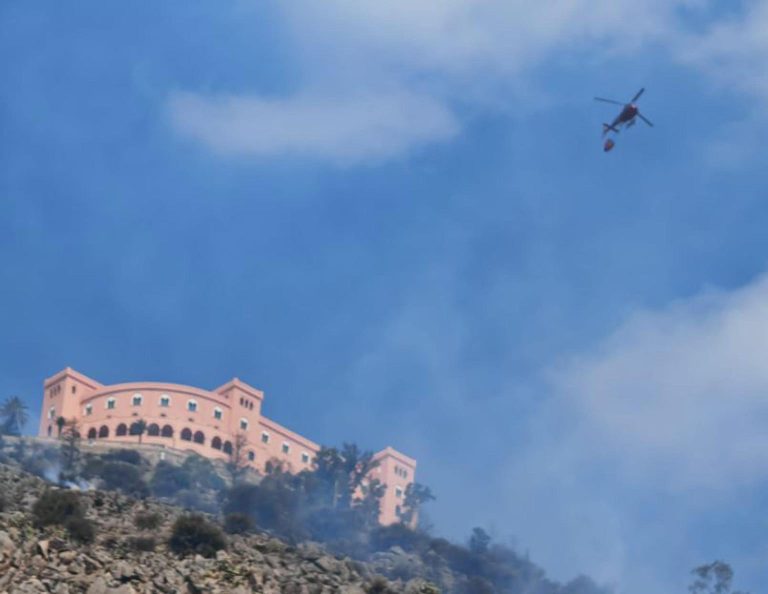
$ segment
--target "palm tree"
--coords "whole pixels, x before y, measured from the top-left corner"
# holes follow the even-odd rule
[[[131,435],[138,435],[139,444],[141,444],[143,435],[146,431],[147,427],[146,421],[142,419],[139,419],[131,425],[130,429]]]
[[[20,436],[22,431],[23,426],[27,423],[28,419],[27,408],[18,396],[13,396],[6,399],[0,409],[0,417],[4,417],[3,428],[3,432],[12,435]]]

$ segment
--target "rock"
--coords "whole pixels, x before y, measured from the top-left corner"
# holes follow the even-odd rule
[[[229,556],[227,552],[223,550],[218,550],[216,553],[216,560],[219,561],[224,561],[229,559]]]
[[[77,557],[77,553],[74,551],[61,551],[58,556],[59,560],[67,564],[71,563]]]
[[[47,540],[42,540],[38,541],[37,545],[37,549],[40,554],[46,559],[48,558],[48,554],[50,543],[50,541],[46,539]]]
[[[325,572],[330,573],[335,573],[338,571],[339,563],[336,559],[328,556],[324,556],[314,560],[314,564],[320,569]]]
[[[101,576],[96,578],[87,590],[85,594],[108,594],[109,590],[106,580]]]

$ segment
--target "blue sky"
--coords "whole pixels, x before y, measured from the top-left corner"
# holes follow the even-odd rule
[[[20,394],[36,414],[43,378],[69,365],[105,383],[156,379],[213,388],[235,375],[266,391],[265,414],[324,444],[351,440],[373,450],[390,444],[419,459],[419,478],[439,495],[429,513],[437,531],[460,540],[477,524],[516,544],[560,580],[585,571],[629,594],[684,591],[689,567],[721,557],[733,563],[742,586],[757,592],[768,580],[765,520],[768,416],[766,236],[768,164],[761,142],[768,130],[768,3],[691,0],[501,2],[265,2],[236,1],[191,3],[5,2],[0,11],[0,395]],[[626,100],[645,85],[641,109],[657,125],[622,131],[611,154],[601,151],[600,124],[614,115],[612,106],[592,102],[594,94]]]

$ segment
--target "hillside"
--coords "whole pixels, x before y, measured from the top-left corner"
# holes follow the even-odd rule
[[[262,592],[266,594],[365,594],[369,592],[406,592],[410,594],[437,592],[421,581],[391,582],[375,576],[375,570],[367,564],[331,556],[315,543],[292,547],[277,539],[263,534],[227,535],[227,547],[208,558],[198,554],[183,556],[172,553],[168,545],[173,522],[184,513],[181,509],[150,500],[139,501],[115,492],[92,491],[76,493],[85,508],[85,516],[95,527],[95,537],[92,543],[81,543],[61,526],[36,527],[33,506],[48,487],[44,481],[9,465],[0,465],[0,483],[3,487],[3,510],[0,514],[0,592],[11,594],[43,593],[68,594],[78,593],[97,594],[168,593],[178,594]],[[151,530],[139,530],[136,525],[136,517],[157,514],[160,526]],[[137,550],[153,545],[154,551]]]

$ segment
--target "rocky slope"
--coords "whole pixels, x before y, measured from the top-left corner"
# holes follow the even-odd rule
[[[224,593],[239,594],[257,592],[267,594],[436,594],[439,590],[422,580],[388,581],[376,574],[378,566],[331,556],[316,544],[302,544],[295,548],[265,534],[229,535],[227,548],[208,559],[200,555],[180,557],[168,550],[167,543],[173,523],[183,510],[152,501],[138,501],[114,492],[87,491],[80,494],[88,518],[96,527],[96,539],[89,544],[80,544],[70,538],[64,528],[57,526],[36,528],[31,508],[47,487],[44,481],[10,466],[0,466],[0,594],[56,593],[121,594],[157,593],[176,594]],[[160,519],[159,528],[149,531],[138,530],[135,519],[139,513],[157,513]],[[379,561],[386,564],[401,553],[393,551]]]

